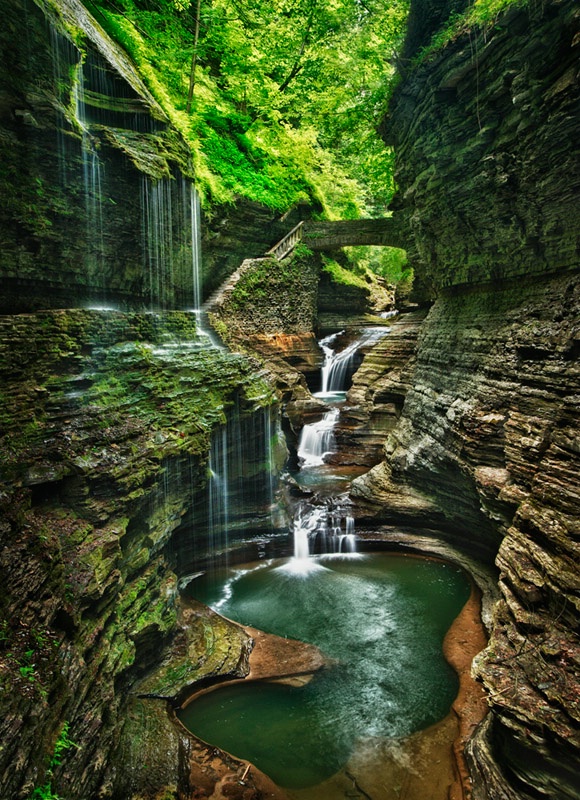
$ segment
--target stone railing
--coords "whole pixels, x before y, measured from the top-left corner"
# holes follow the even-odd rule
[[[268,251],[267,251],[266,256],[273,256],[278,260],[280,260],[293,250],[296,245],[302,240],[303,221],[301,221],[281,240]]]

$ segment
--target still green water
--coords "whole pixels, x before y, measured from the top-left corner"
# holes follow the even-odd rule
[[[462,571],[447,563],[388,554],[365,556],[308,558],[307,562],[290,559],[224,573],[219,580],[200,579],[191,587],[194,596],[233,620],[273,633],[315,644],[337,664],[318,673],[309,684],[300,688],[257,682],[222,688],[194,700],[180,714],[181,721],[198,737],[256,765],[281,786],[295,788],[317,785],[345,765],[357,739],[372,737],[401,737],[428,726],[446,716],[459,688],[456,675],[443,658],[441,641],[470,594],[469,583]]]

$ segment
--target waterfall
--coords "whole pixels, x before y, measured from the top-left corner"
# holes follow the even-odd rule
[[[141,181],[142,245],[144,264],[145,283],[151,310],[184,307],[196,316],[197,337],[198,343],[211,347],[222,347],[206,324],[202,310],[201,217],[199,196],[192,182],[183,177],[178,181],[166,177],[156,181],[145,175]]]
[[[339,415],[339,407],[332,407],[323,417],[320,421],[306,425],[302,428],[298,445],[298,456],[301,461],[302,468],[323,465],[325,456],[334,451],[335,445],[334,429]]]
[[[311,555],[345,555],[357,552],[354,530],[354,518],[332,498],[328,498],[322,505],[313,505],[305,501],[299,504],[295,512],[292,526],[294,539],[294,557],[279,569],[300,574],[323,568]]]
[[[151,310],[171,308],[175,306],[174,287],[177,273],[183,272],[183,264],[176,263],[181,254],[179,250],[180,240],[185,238],[190,226],[185,224],[184,199],[175,196],[174,181],[166,177],[156,181],[144,175],[141,180],[141,198],[144,268]]]
[[[208,346],[218,348],[223,346],[207,322],[206,314],[202,309],[203,296],[202,291],[201,207],[198,193],[192,182],[182,179],[184,198],[189,194],[189,213],[188,228],[190,232],[191,248],[191,261],[193,312],[196,316],[196,324],[198,339]]]
[[[102,207],[104,170],[104,166],[100,158],[93,139],[90,133],[87,119],[85,94],[84,71],[82,60],[77,65],[74,87],[74,100],[75,116],[81,132],[82,170],[82,179],[84,190],[86,233],[86,261],[87,273],[90,277],[90,283],[104,293],[106,288],[104,284],[104,231]]]
[[[285,455],[286,449],[282,451],[281,434],[275,415],[276,407],[262,407],[245,414],[242,405],[237,403],[228,411],[226,422],[216,429],[212,435],[204,489],[196,492],[192,498],[192,507],[183,535],[192,537],[191,548],[194,552],[194,561],[190,566],[196,568],[205,563],[211,568],[225,565],[231,552],[251,545],[254,549],[257,543],[259,552],[274,532],[284,528],[287,534],[287,519],[281,515],[276,502],[277,484],[277,462]],[[192,472],[192,480],[197,479]]]
[[[229,524],[229,505],[231,492],[229,484],[229,465],[227,427],[223,426],[212,438],[209,461],[208,502],[208,523],[209,543],[213,560],[216,556],[223,555],[227,564]]]
[[[265,458],[265,462],[267,473],[267,493],[270,509],[274,508],[274,496],[275,492],[274,481],[275,470],[274,443],[274,439],[277,438],[277,432],[273,428],[271,414],[271,409],[265,406],[262,410],[262,419],[264,439]]]
[[[329,389],[331,374],[335,371],[334,367],[337,362],[338,357],[332,346],[336,342],[337,338],[344,334],[344,330],[325,337],[318,342],[324,354],[324,361],[321,370],[321,395],[328,394],[331,390]],[[333,390],[342,391],[342,383],[341,385]],[[337,384],[337,379],[332,382]]]
[[[322,397],[338,392],[345,392],[348,388],[347,383],[356,365],[356,355],[361,348],[371,346],[380,340],[391,329],[384,327],[372,327],[363,330],[358,337],[342,350],[334,351],[333,346],[338,338],[343,335],[344,331],[332,334],[320,340],[319,345],[323,351],[325,357],[321,372],[321,391],[315,395]]]
[[[78,51],[71,42],[56,29],[54,25],[50,25],[51,51],[52,58],[54,95],[57,100],[56,115],[57,113],[56,126],[58,166],[61,187],[68,187],[68,175],[70,156],[69,136],[65,135],[65,128],[68,128],[65,115],[65,109],[68,105],[69,101],[67,89],[70,80],[69,69],[68,65],[76,62],[79,57]],[[78,104],[77,97],[75,94],[73,107],[78,114]],[[74,92],[78,89],[75,84]]]
[[[201,277],[201,216],[199,196],[193,184],[184,180],[182,185],[185,195],[189,186],[190,226],[191,238],[192,274],[193,296],[193,308],[195,312],[200,312],[202,302]]]

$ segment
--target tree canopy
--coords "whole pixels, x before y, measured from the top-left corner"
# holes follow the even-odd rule
[[[376,127],[385,108],[394,55],[401,44],[409,0],[85,0],[107,29],[130,52],[155,95],[191,143],[202,193],[220,202],[242,195],[283,211],[301,200],[316,201],[328,216],[350,217],[383,213],[393,191],[392,154],[377,136]]]

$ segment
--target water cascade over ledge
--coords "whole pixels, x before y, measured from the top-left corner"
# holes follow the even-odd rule
[[[352,341],[344,349],[334,349],[333,345],[337,342],[345,331],[334,333],[320,340],[319,345],[323,351],[325,357],[321,372],[321,389],[315,396],[324,398],[347,390],[349,381],[353,373],[360,363],[356,361],[362,349],[371,347],[390,331],[389,327],[367,327]]]

